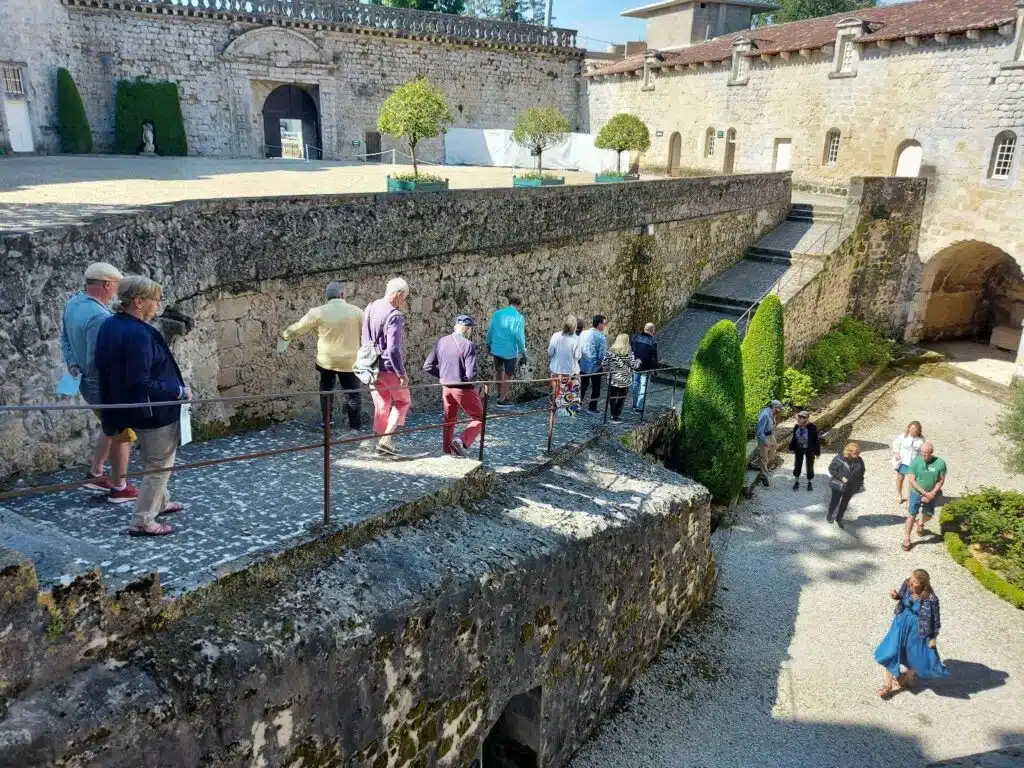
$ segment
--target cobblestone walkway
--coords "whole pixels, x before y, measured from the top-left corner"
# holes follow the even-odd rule
[[[720,575],[716,606],[705,621],[676,642],[637,682],[631,700],[574,759],[573,768],[895,768],[909,768],[972,754],[991,754],[953,765],[1019,766],[1024,735],[1024,614],[986,590],[950,558],[939,535],[919,538],[910,553],[900,551],[902,508],[896,506],[888,443],[912,419],[920,419],[938,454],[949,462],[948,495],[954,497],[985,484],[1024,490],[1024,476],[1006,476],[996,460],[990,424],[1001,407],[994,401],[937,379],[909,376],[856,420],[852,437],[865,447],[867,491],[854,497],[843,531],[825,521],[827,484],[821,475],[813,492],[791,490],[791,463],[776,472],[770,489],[758,489],[753,500],[741,504],[733,528],[719,528],[714,537]],[[893,605],[887,594],[916,568],[927,568],[942,602],[942,629],[938,646],[952,676],[882,701],[875,695],[883,677],[871,654],[891,622]],[[822,456],[820,474],[831,457]]]
[[[185,512],[165,518],[179,529],[173,536],[135,539],[126,534],[132,504],[108,504],[103,494],[82,490],[27,497],[0,504],[0,545],[33,557],[42,586],[69,582],[74,576],[100,565],[108,587],[119,588],[150,572],[160,573],[163,586],[171,594],[192,590],[226,573],[323,535],[323,451],[314,450],[176,473],[169,484],[172,498],[187,505]],[[396,462],[374,456],[373,440],[332,449],[332,533],[371,521],[404,504],[436,493],[481,468],[476,460],[444,457],[440,450],[440,430],[427,430],[402,437],[399,443],[407,458]],[[504,473],[527,469],[546,460],[547,413],[538,413],[510,419],[510,414],[545,407],[546,399],[505,411],[491,408],[487,429],[484,471]],[[314,421],[282,424],[258,431],[187,445],[178,452],[178,464],[314,443],[323,435]],[[620,425],[603,426],[600,417],[558,415],[553,443],[556,449],[583,441],[605,427],[613,432],[626,431],[638,422],[633,413]],[[408,428],[440,423],[440,411],[423,410],[410,415]],[[32,485],[79,480],[82,469],[31,479]],[[669,391],[651,391],[648,419],[670,400]]]

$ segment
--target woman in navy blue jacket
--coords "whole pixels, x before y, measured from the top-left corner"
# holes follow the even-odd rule
[[[98,334],[95,356],[103,404],[155,403],[191,400],[191,391],[184,383],[179,369],[164,338],[150,323],[157,315],[162,297],[162,288],[148,277],[128,276],[121,281],[118,292],[119,311],[104,322]],[[105,434],[115,437],[136,432],[142,467],[146,471],[172,468],[180,438],[180,404],[172,403],[141,408],[103,409],[101,419]],[[158,515],[182,510],[182,505],[170,503],[167,490],[170,471],[144,476],[129,529],[129,535],[165,535],[174,532],[173,526],[157,522]]]

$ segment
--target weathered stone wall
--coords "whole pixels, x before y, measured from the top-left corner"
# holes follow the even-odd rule
[[[1010,180],[994,180],[987,178],[994,140],[1001,130],[1011,129],[1024,138],[1024,68],[1003,68],[1013,57],[1013,39],[985,30],[976,42],[957,35],[946,46],[923,36],[915,49],[895,40],[888,51],[873,45],[860,53],[856,77],[829,78],[833,55],[811,50],[808,59],[794,53],[788,61],[774,55],[768,63],[751,57],[749,83],[729,86],[730,61],[694,69],[653,71],[653,90],[643,91],[643,77],[616,76],[585,80],[590,129],[597,130],[616,112],[629,111],[645,120],[651,129],[652,147],[642,158],[652,170],[666,169],[672,135],[679,131],[682,141],[681,167],[716,172],[724,168],[725,138],[717,138],[713,156],[704,155],[705,130],[737,129],[735,168],[739,173],[773,170],[776,140],[792,140],[794,186],[845,194],[852,176],[892,176],[900,147],[908,140],[917,140],[923,149],[923,174],[930,182],[920,249],[924,263],[950,244],[971,239],[993,244],[1024,265],[1024,232],[1018,210],[1024,190],[1024,164],[1020,144]],[[834,128],[842,132],[840,153],[836,166],[825,164],[826,134]]]
[[[557,106],[574,124],[577,120],[580,58],[570,51],[560,54],[473,47],[440,40],[433,42],[305,29],[288,29],[234,21],[63,6],[59,0],[6,0],[0,7],[0,27],[12,33],[10,51],[0,52],[0,61],[9,57],[25,62],[31,84],[30,105],[39,151],[59,152],[56,115],[56,68],[67,66],[78,84],[96,140],[96,151],[109,151],[113,145],[115,89],[118,80],[139,77],[178,82],[191,154],[254,157],[263,157],[263,101],[279,84],[297,84],[311,94],[319,109],[322,146],[328,160],[365,153],[365,131],[375,131],[380,105],[395,87],[419,75],[426,75],[445,90],[458,127],[511,128],[522,109],[543,104]],[[423,158],[440,160],[444,143],[439,139],[422,144]],[[385,136],[383,149],[392,146]]]
[[[927,182],[919,179],[857,178],[851,180],[848,204],[852,209],[855,223],[852,231],[826,260],[824,269],[785,304],[786,364],[798,365],[809,347],[844,316],[852,316],[894,336],[901,337],[905,329],[910,301],[920,265],[917,249]]]
[[[711,552],[709,498],[705,489],[613,444],[603,444],[570,463],[514,483],[498,484],[491,496],[463,508],[446,508],[417,526],[401,528],[292,574],[268,571],[239,574],[215,586],[182,617],[154,621],[143,637],[113,637],[95,648],[83,671],[9,700],[0,717],[0,764],[32,768],[57,764],[127,768],[150,765],[200,765],[212,768],[339,766],[362,768],[470,765],[511,697],[540,688],[539,712],[528,724],[543,768],[563,766],[663,646],[714,593],[715,570]],[[18,636],[29,626],[51,627],[36,640],[45,647],[81,630],[74,622],[54,627],[45,606],[35,604],[29,577],[12,573],[2,586],[25,583],[20,601],[0,602],[0,619],[19,618]]]
[[[322,300],[323,287],[333,278],[349,281],[352,301],[361,306],[381,295],[388,278],[401,273],[413,289],[406,318],[408,366],[414,383],[424,381],[421,365],[436,337],[449,332],[457,312],[470,312],[480,321],[480,341],[489,316],[512,290],[523,296],[533,374],[547,375],[546,343],[567,313],[610,315],[611,333],[635,331],[645,322],[669,318],[683,306],[697,285],[738,260],[747,247],[786,216],[790,194],[787,173],[533,190],[496,189],[410,195],[356,195],[293,199],[218,200],[158,206],[135,215],[100,220],[85,226],[0,238],[0,402],[49,402],[62,369],[58,337],[62,305],[79,286],[84,267],[93,260],[110,260],[128,272],[145,273],[165,285],[167,306],[190,319],[191,329],[172,342],[188,382],[203,396],[315,390],[312,338],[278,358],[273,349],[278,332]],[[88,418],[36,414],[4,419],[0,474],[67,464],[85,456]],[[244,417],[279,417],[294,412],[295,403],[264,402],[243,410]],[[201,423],[227,419],[234,411],[209,407],[196,410]],[[488,356],[481,353],[482,375],[492,373]]]

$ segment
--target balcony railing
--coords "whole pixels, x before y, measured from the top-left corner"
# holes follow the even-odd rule
[[[65,4],[131,9],[133,5],[140,8],[166,9],[172,13],[186,12],[236,15],[251,18],[257,17],[303,23],[362,27],[401,35],[420,36],[438,36],[491,43],[524,46],[542,46],[570,50],[576,48],[576,31],[523,23],[516,23],[456,15],[364,4],[347,0],[126,0],[64,0]]]

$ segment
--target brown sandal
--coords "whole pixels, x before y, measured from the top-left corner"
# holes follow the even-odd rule
[[[138,527],[130,527],[128,531],[128,535],[137,537],[144,536],[162,536],[174,533],[175,528],[169,524],[155,523],[152,525],[144,528]]]
[[[175,513],[182,512],[185,508],[184,504],[177,502],[170,502],[158,515],[172,514]]]
[[[904,540],[902,544],[902,547],[903,551],[907,552],[911,551],[911,544],[909,540]]]

